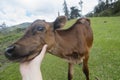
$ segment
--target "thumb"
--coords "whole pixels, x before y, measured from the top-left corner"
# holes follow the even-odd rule
[[[42,60],[44,57],[47,47],[47,45],[45,44],[42,49],[42,50],[36,58],[38,61],[42,61]]]

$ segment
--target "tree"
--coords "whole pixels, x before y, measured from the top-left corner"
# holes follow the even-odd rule
[[[113,14],[119,13],[120,13],[120,0],[119,0],[115,2],[114,1],[114,6],[112,12],[113,10]],[[119,15],[120,15],[120,14],[119,14]]]
[[[109,6],[109,0],[106,0],[106,10]]]
[[[71,9],[70,18],[73,19],[81,16],[79,12],[80,12],[79,8],[78,10],[76,6],[75,8],[74,6],[69,9]]]
[[[8,33],[9,32],[5,22],[3,22],[0,26],[0,30],[1,28],[0,32],[4,34]]]
[[[110,0],[110,2],[111,4],[113,0]]]
[[[92,15],[97,16],[115,16],[113,15],[118,16],[120,16],[120,0],[98,0],[98,4],[94,9],[94,14]]]
[[[101,11],[105,10],[105,2],[101,1],[100,0],[98,4],[94,9],[95,14],[96,13],[100,13]]]
[[[4,21],[1,26],[0,24],[0,27],[3,29],[7,28],[6,27],[6,25]]]
[[[70,18],[69,13],[69,11],[67,5],[66,0],[64,0],[63,7],[64,5],[63,11],[64,9],[65,16],[69,19]]]
[[[83,2],[84,1],[80,0],[79,4],[80,6],[81,14],[82,16],[82,10],[83,4],[82,6]]]

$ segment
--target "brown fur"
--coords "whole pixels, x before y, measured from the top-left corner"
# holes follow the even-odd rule
[[[60,16],[53,22],[52,23],[46,22],[42,20],[38,20],[32,23],[30,27],[28,29],[23,37],[19,40],[13,44],[15,46],[14,53],[15,54],[17,54],[17,56],[21,56],[19,59],[19,61],[24,61],[33,59],[34,57],[38,55],[41,50],[43,45],[46,44],[48,44],[48,48],[47,51],[51,54],[59,57],[66,60],[69,64],[68,75],[68,80],[72,80],[73,74],[73,68],[74,64],[79,64],[83,62],[83,72],[84,72],[86,76],[86,80],[89,80],[88,60],[89,56],[90,49],[92,45],[93,41],[93,35],[92,30],[90,26],[90,20],[85,18],[78,19],[70,28],[65,30],[61,29],[60,28],[64,26],[66,21],[66,19],[64,16]],[[37,26],[41,26],[45,28],[45,30],[41,31],[36,30]],[[15,59],[17,59],[16,57]]]

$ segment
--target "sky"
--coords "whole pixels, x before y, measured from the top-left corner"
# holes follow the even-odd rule
[[[4,21],[8,27],[9,26],[10,26],[18,24],[25,22],[32,22],[37,19],[43,19],[49,22],[51,22],[55,20],[58,15],[58,10],[60,13],[60,15],[64,15],[63,10],[63,4],[64,0],[0,0],[0,23],[1,25]],[[93,10],[96,5],[98,0],[83,0],[83,5],[82,14],[84,15]],[[69,8],[73,6],[77,6],[80,10],[80,5],[78,4],[80,0],[66,0],[68,7]]]

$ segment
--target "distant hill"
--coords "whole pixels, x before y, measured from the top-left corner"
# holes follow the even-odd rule
[[[0,32],[4,33],[13,31],[19,28],[20,29],[25,29],[30,26],[31,23],[29,22],[26,22],[16,25],[8,27],[2,28],[4,29],[0,28]]]
[[[28,28],[26,27],[30,26],[31,23],[29,22],[25,22],[20,24],[12,26],[10,27],[12,28]]]
[[[120,0],[97,0],[99,1],[98,5],[95,6],[94,10],[86,15],[86,16],[91,17],[100,17],[113,16],[120,16]]]

